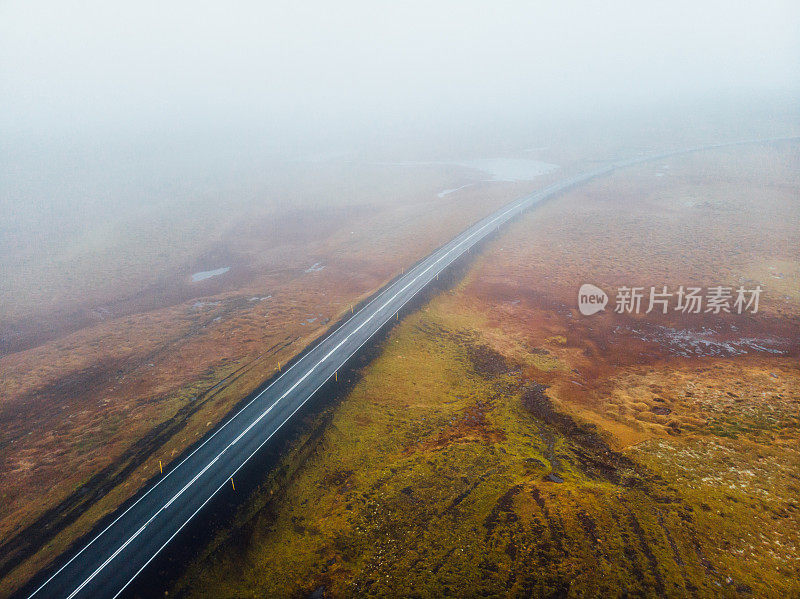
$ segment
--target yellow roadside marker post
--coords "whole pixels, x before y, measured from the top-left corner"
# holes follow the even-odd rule
[[[278,363],[278,370],[280,373],[281,369],[281,365],[279,361]]]
[[[233,490],[235,491],[235,486],[234,482],[233,477],[230,478]]]
[[[353,305],[351,304],[350,306],[351,310],[351,314],[355,313],[354,312]]]
[[[335,371],[335,382],[338,382],[338,371]]]
[[[163,467],[162,462],[160,459],[159,462],[160,473],[163,474]]]

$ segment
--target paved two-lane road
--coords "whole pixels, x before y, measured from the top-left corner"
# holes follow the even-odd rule
[[[540,191],[511,203],[475,224],[422,261],[387,288],[304,356],[214,432],[148,491],[123,512],[109,525],[34,591],[31,597],[85,598],[86,597],[116,597],[212,498],[281,427],[328,380],[389,320],[423,288],[460,256],[492,232],[530,207],[562,191],[619,168],[680,153],[722,147],[717,145],[628,160],[560,181]]]

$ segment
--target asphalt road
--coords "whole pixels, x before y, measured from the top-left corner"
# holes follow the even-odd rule
[[[475,224],[416,265],[357,312],[216,430],[178,464],[167,471],[161,479],[34,591],[29,597],[83,598],[88,597],[116,597],[203,508],[223,486],[231,484],[230,480],[310,398],[327,381],[390,319],[423,288],[460,256],[491,233],[532,206],[567,189],[622,167],[683,153],[738,144],[720,144],[637,158],[617,163],[561,181],[509,204]],[[762,143],[796,138],[736,142],[739,143]]]

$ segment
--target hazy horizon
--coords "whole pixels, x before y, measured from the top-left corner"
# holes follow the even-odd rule
[[[85,3],[67,6],[58,2],[9,0],[0,7],[0,91],[3,101],[0,130],[7,139],[101,139],[152,134],[205,135],[245,131],[271,138],[278,148],[304,137],[321,142],[381,134],[400,136],[414,130],[507,127],[514,121],[578,118],[656,106],[720,102],[777,95],[797,100],[800,86],[800,6],[790,1],[773,0],[747,6],[718,1],[696,2],[681,1],[659,6],[613,2],[597,5],[575,2],[546,5],[516,2],[489,5],[456,2],[385,4],[354,2],[331,4],[312,2],[282,6],[254,3]]]

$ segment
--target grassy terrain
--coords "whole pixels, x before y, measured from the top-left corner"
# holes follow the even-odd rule
[[[783,148],[715,153],[636,168],[587,186],[522,218],[490,245],[463,282],[399,324],[351,392],[321,417],[241,510],[232,529],[221,531],[168,590],[171,597],[335,596],[621,596],[780,597],[800,594],[798,503],[800,412],[800,299],[796,294],[800,221],[796,153]],[[762,312],[755,316],[631,317],[606,313],[583,319],[576,311],[575,294],[583,281],[611,289],[618,285],[763,284]],[[688,351],[699,330],[745,351]],[[681,331],[680,342],[664,331]]]

